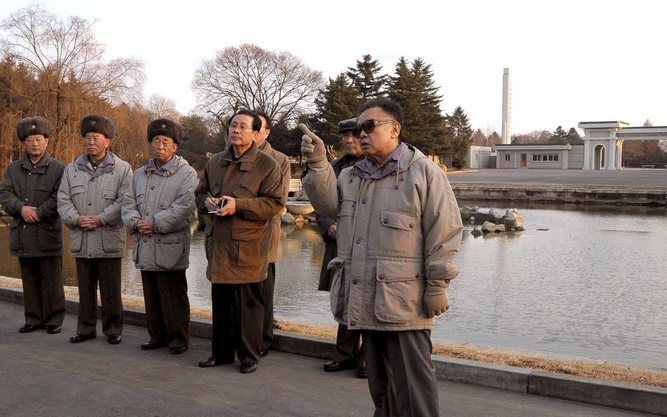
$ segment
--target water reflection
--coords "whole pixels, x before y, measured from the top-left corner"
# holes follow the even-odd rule
[[[667,239],[667,211],[663,208],[576,206],[577,205],[516,205],[526,217],[526,231],[514,234],[496,234],[473,238],[467,225],[457,262],[462,272],[452,283],[450,293],[453,306],[444,318],[438,318],[433,338],[440,341],[507,347],[519,350],[580,357],[649,366],[667,368],[667,321],[664,317],[664,306],[667,302],[667,259],[664,252]],[[275,310],[277,316],[308,322],[333,325],[328,302],[328,293],[316,291],[324,246],[315,225],[288,226],[283,229],[277,269]],[[210,306],[210,284],[205,278],[206,265],[202,234],[197,232],[192,236],[191,265],[188,271],[189,294],[192,306]],[[130,261],[131,243],[123,263],[123,293],[141,297],[141,276]],[[17,259],[9,257],[7,248],[8,232],[4,227],[0,232],[0,275],[19,276]],[[64,257],[65,279],[68,285],[75,285],[74,263],[70,257]],[[538,225],[548,227],[550,231],[536,231]],[[460,205],[475,205],[471,201]]]

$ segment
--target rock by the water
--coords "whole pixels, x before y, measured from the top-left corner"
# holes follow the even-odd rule
[[[475,227],[471,232],[471,233],[474,237],[478,237],[482,235],[482,232],[479,227]]]
[[[293,215],[289,213],[286,213],[281,216],[281,224],[286,225],[293,225],[296,223],[295,219]]]
[[[496,224],[488,221],[487,221],[482,224],[481,229],[482,232],[485,233],[495,232],[496,230]]]

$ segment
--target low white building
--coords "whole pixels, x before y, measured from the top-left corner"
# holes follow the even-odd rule
[[[582,169],[584,161],[584,145],[558,144],[514,144],[502,145],[498,144],[496,147],[497,158],[496,159],[496,168],[503,169],[518,169],[522,168],[531,169]]]

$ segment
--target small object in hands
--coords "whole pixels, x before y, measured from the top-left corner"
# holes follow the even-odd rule
[[[221,198],[218,204],[219,209],[212,211],[208,211],[208,214],[216,214],[227,204],[227,200],[223,198]]]

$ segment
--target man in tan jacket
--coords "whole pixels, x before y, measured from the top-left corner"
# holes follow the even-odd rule
[[[276,263],[278,258],[278,247],[280,239],[281,225],[281,212],[271,220],[271,231],[269,253],[269,260],[267,278],[263,283],[264,312],[262,348],[261,346],[260,356],[266,356],[273,343],[273,335],[274,321],[273,308],[274,296]],[[262,111],[256,111],[262,122],[262,126],[257,136],[256,140],[259,150],[269,155],[279,164],[282,178],[283,196],[285,201],[287,200],[291,175],[290,165],[288,157],[284,154],[272,148],[267,140],[271,132],[272,124],[268,115]]]
[[[262,285],[267,276],[269,249],[270,221],[284,208],[284,200],[280,167],[273,158],[259,150],[255,142],[256,137],[261,128],[261,120],[255,112],[240,109],[230,120],[228,138],[230,145],[227,150],[213,156],[206,165],[195,193],[198,208],[207,210],[212,217],[206,226],[206,250],[209,262],[207,274],[212,284],[212,355],[198,364],[201,368],[233,363],[236,355],[241,363],[240,373],[251,373],[257,369],[262,339],[262,327],[264,316]]]
[[[332,311],[336,320],[354,330],[362,330],[366,348],[369,388],[376,408],[374,416],[439,416],[436,376],[432,362],[430,333],[434,317],[445,312],[449,306],[446,290],[450,281],[459,273],[453,260],[459,248],[463,229],[457,203],[450,185],[443,171],[416,148],[399,141],[403,114],[398,102],[380,97],[362,105],[355,132],[359,137],[365,158],[342,172],[337,180],[331,167],[327,162],[323,143],[318,137],[303,136],[302,151],[307,158],[308,173],[303,180],[303,186],[318,214],[327,217],[337,217],[337,236],[338,254],[328,265],[334,272],[330,294]]]
[[[97,288],[99,284],[102,303],[103,332],[110,344],[120,344],[123,325],[123,312],[121,290],[121,268],[125,245],[125,232],[121,218],[122,199],[131,184],[132,172],[130,165],[108,150],[117,128],[111,119],[100,115],[88,115],[81,121],[81,133],[86,152],[66,166],[58,194],[58,212],[63,222],[70,230],[70,250],[76,259],[77,279],[80,301],[77,334],[69,339],[71,343],[79,343],[96,337],[97,307]]]

